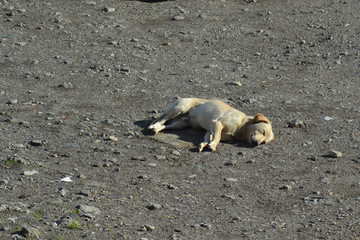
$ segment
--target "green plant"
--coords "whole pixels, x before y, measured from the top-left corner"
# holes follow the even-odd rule
[[[72,222],[67,225],[67,228],[73,229],[82,230],[81,226],[80,225],[77,221],[73,220]]]
[[[41,220],[42,218],[40,214],[40,210],[39,209],[36,213],[35,211],[35,217],[37,220]]]

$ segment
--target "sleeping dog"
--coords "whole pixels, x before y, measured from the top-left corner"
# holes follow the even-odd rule
[[[171,104],[163,114],[153,122],[148,128],[155,134],[165,129],[182,129],[190,126],[195,129],[204,129],[207,131],[203,141],[197,146],[200,153],[205,147],[214,152],[217,146],[220,141],[246,141],[255,146],[273,141],[274,137],[271,124],[269,120],[261,114],[258,113],[255,117],[251,117],[223,102],[218,100],[210,100],[195,98],[180,98]]]

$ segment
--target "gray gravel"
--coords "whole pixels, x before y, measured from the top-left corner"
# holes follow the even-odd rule
[[[359,99],[360,5],[359,1],[287,1],[243,0],[112,1],[77,1],[1,0],[0,6],[0,239],[61,239],[360,239],[360,103]],[[263,113],[273,123],[275,141],[252,149],[245,143],[220,143],[217,152],[196,153],[195,148],[205,134],[195,130],[171,131],[152,136],[145,129],[176,97],[195,97],[225,99],[233,106],[248,114]]]

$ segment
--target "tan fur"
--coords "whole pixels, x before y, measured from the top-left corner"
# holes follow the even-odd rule
[[[249,116],[221,101],[217,100],[210,100],[195,98],[181,98],[172,103],[162,115],[152,123],[148,128],[156,134],[165,129],[182,129],[188,127],[204,129],[207,131],[203,142],[199,144],[198,149],[200,152],[206,147],[215,152],[217,146],[220,141],[228,141],[233,140],[242,141],[246,141],[255,146],[272,141],[274,137],[271,124],[269,120],[261,114],[257,114],[254,118]]]

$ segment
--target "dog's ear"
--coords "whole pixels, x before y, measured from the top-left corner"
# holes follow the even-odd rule
[[[270,122],[266,117],[259,113],[253,118],[252,123],[254,124],[262,122],[270,124]]]

